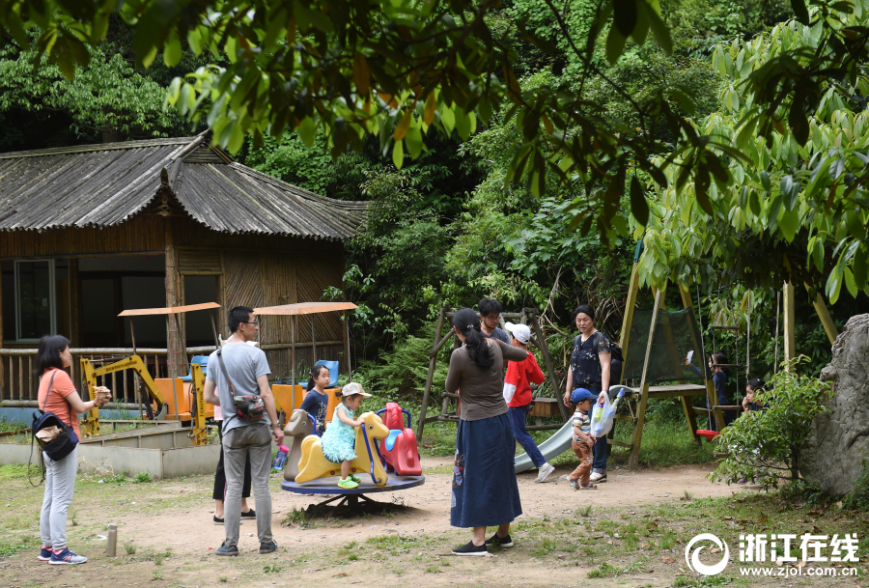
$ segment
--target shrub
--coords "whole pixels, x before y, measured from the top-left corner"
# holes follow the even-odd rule
[[[723,480],[729,484],[743,478],[757,478],[758,483],[767,488],[776,486],[780,480],[794,482],[799,479],[800,453],[802,444],[808,435],[811,423],[816,415],[828,410],[826,405],[830,392],[830,386],[816,378],[798,374],[797,369],[810,363],[810,358],[803,356],[791,362],[787,369],[780,372],[771,380],[771,389],[757,395],[766,410],[745,413],[732,423],[717,437],[720,447],[728,452],[728,456],[710,476],[713,481]]]
[[[140,472],[136,474],[134,482],[135,483],[139,484],[152,482],[152,478],[149,472]]]

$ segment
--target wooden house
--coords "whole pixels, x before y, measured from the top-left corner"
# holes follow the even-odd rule
[[[218,329],[227,338],[226,309],[239,305],[255,307],[321,300],[326,287],[342,288],[343,242],[353,237],[366,212],[365,203],[331,200],[235,163],[203,135],[191,138],[158,139],[0,154],[0,343],[0,407],[28,408],[35,405],[36,381],[31,368],[39,337],[51,333],[63,334],[72,341],[74,382],[78,379],[77,357],[123,356],[133,351],[129,323],[116,317],[123,309],[174,306],[214,301],[222,305]],[[164,317],[140,317],[134,325],[136,346],[157,378],[186,372],[186,359],[179,356],[183,340],[190,355],[213,350],[213,331],[207,312],[186,314],[178,329],[168,328]],[[326,314],[297,319],[297,361],[312,365],[316,359],[344,359],[345,331],[339,316]],[[273,378],[289,374],[290,318],[269,317],[261,321],[260,342],[269,357]],[[116,383],[117,396],[123,390],[127,402],[135,401],[127,379]]]

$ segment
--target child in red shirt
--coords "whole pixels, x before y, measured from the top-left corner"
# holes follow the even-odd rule
[[[504,395],[512,421],[515,438],[525,450],[527,454],[538,469],[539,473],[535,482],[539,483],[544,481],[556,469],[551,464],[547,463],[534,441],[526,429],[526,417],[531,407],[532,397],[530,383],[539,384],[543,383],[545,377],[532,354],[528,352],[526,359],[520,362],[510,362],[505,376]],[[508,323],[504,326],[513,334],[512,346],[524,349],[530,340],[531,335],[530,328],[523,324]]]

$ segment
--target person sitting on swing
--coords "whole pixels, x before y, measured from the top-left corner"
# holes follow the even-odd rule
[[[727,364],[727,358],[725,354],[720,352],[714,352],[709,359],[708,366],[712,373],[712,377],[718,405],[722,406],[731,404],[727,396],[726,389],[728,378],[728,374],[721,365]],[[685,364],[689,370],[701,377],[705,377],[703,371],[692,363],[686,358]],[[734,419],[734,415],[732,411],[723,411],[724,422],[725,426],[729,425]],[[717,431],[717,424],[712,412],[709,415],[709,430]],[[708,409],[712,408],[707,397],[706,405]]]

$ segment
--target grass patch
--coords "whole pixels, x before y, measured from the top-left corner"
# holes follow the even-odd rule
[[[41,478],[42,472],[40,467],[36,464],[30,464],[29,469],[27,464],[12,464],[8,465],[0,466],[0,481],[7,480],[27,478],[29,474],[34,479],[34,483]]]
[[[644,558],[625,566],[618,566],[607,563],[600,564],[597,568],[590,570],[587,575],[591,579],[595,578],[616,577],[629,573],[634,573],[641,570],[646,562],[645,558]]]
[[[26,429],[27,425],[22,421],[7,420],[5,416],[0,418],[0,433],[11,432]]]
[[[306,513],[305,509],[298,509],[294,507],[292,512],[288,513],[281,522],[281,526],[290,526],[295,525],[302,529],[306,529],[311,527],[311,523]]]
[[[34,537],[29,535],[18,538],[8,536],[4,538],[0,539],[0,557],[8,557],[22,550],[31,549],[37,549],[41,541]]]

